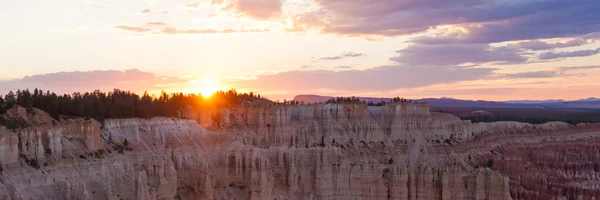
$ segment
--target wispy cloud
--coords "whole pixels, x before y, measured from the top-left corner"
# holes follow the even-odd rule
[[[575,39],[565,42],[560,42],[552,43],[539,40],[533,40],[521,42],[509,45],[509,47],[526,49],[529,50],[533,50],[535,51],[552,49],[579,46],[590,43],[586,40],[582,39]]]
[[[600,66],[575,66],[573,67],[561,67],[549,70],[534,71],[517,73],[507,74],[502,74],[501,76],[502,78],[521,79],[525,79],[546,78],[562,77],[575,76],[584,76],[588,73],[581,73],[582,70],[600,69]],[[579,73],[569,73],[573,71],[579,71]]]
[[[502,77],[515,79],[528,78],[550,78],[560,76],[564,74],[559,71],[555,70],[546,70],[544,71],[540,71],[524,72],[520,73],[506,74]]]
[[[338,66],[334,68],[338,69],[352,69],[352,67],[350,66]]]
[[[322,57],[318,59],[325,60],[338,60],[344,58],[353,57],[357,57],[364,56],[364,54],[362,53],[347,52],[343,52],[341,55],[329,57]]]
[[[573,66],[569,67],[560,67],[559,69],[562,71],[580,70],[599,69],[600,69],[600,66]]]
[[[384,66],[383,66],[374,68],[362,70],[343,70],[339,71],[327,70],[301,70],[289,71],[266,75],[258,75],[257,79],[231,83],[232,86],[237,86],[249,88],[263,88],[268,87],[269,90],[287,90],[291,91],[304,90],[326,89],[343,90],[362,90],[385,91],[401,88],[408,88],[424,86],[439,83],[448,83],[469,80],[476,80],[491,76],[495,70],[490,68],[437,67]],[[283,82],[299,83],[297,84],[275,84]]]
[[[202,2],[196,2],[194,3],[185,4],[183,7],[187,10],[195,10],[199,8],[203,5],[205,4]]]
[[[191,34],[215,34],[220,33],[220,34],[243,33],[249,33],[266,32],[270,30],[266,29],[225,29],[221,30],[211,29],[180,29],[174,28],[165,23],[161,22],[149,22],[142,26],[134,26],[118,25],[113,27],[121,30],[134,32],[140,35],[166,34],[170,35]]]
[[[115,28],[127,31],[130,31],[139,33],[143,33],[152,31],[152,29],[147,27],[138,27],[130,26],[120,25],[116,25]]]
[[[521,63],[525,62],[529,59],[522,55],[520,49],[501,47],[495,47],[485,44],[464,44],[442,45],[416,44],[411,44],[407,48],[397,51],[398,56],[391,58],[392,61],[408,65],[440,65],[445,66],[460,65],[466,63],[476,64],[479,63],[495,62],[504,63]]]
[[[590,50],[580,50],[574,51],[550,52],[546,52],[539,55],[539,59],[543,60],[547,60],[563,58],[574,57],[583,57],[595,55],[600,53],[600,48],[596,48],[598,49]]]
[[[206,4],[206,2],[211,5],[217,7],[222,10],[229,11],[236,13],[240,16],[252,18],[254,19],[265,20],[280,16],[282,9],[282,4],[281,0],[212,0],[208,1],[203,1],[187,4],[183,7],[188,10],[195,10]]]

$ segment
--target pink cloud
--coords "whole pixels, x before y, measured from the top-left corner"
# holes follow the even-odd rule
[[[281,0],[210,0],[211,4],[218,7],[223,10],[232,11],[242,16],[248,17],[250,18],[264,20],[269,19],[273,17],[277,17],[281,14],[282,10],[282,5]],[[194,3],[186,4],[185,8],[189,10],[193,10],[198,8],[202,6],[202,2],[198,2]]]
[[[267,88],[271,90],[308,90],[321,89],[350,90],[359,91],[363,90],[378,91],[387,91],[400,88],[410,88],[430,85],[440,83],[448,83],[469,80],[478,80],[490,76],[496,70],[489,68],[444,67],[425,67],[393,66],[385,66],[362,70],[346,70],[342,71],[316,70],[288,71],[275,74],[258,76],[256,80],[250,80],[235,82],[231,85],[250,88]]]
[[[240,33],[248,33],[267,32],[267,29],[226,29],[222,30],[208,29],[180,29],[174,28],[165,23],[161,22],[149,22],[142,26],[134,26],[118,25],[113,27],[121,30],[133,32],[137,33],[140,35],[144,35],[165,34],[170,35],[193,34],[215,34],[219,33],[223,34]]]
[[[62,72],[29,76],[23,78],[4,81],[0,81],[0,93],[6,93],[9,91],[14,91],[20,89],[37,89],[50,90],[60,94],[65,93],[69,94],[75,92],[87,92],[99,89],[103,91],[109,91],[116,88],[138,92],[142,92],[146,90],[152,91],[157,90],[170,89],[161,87],[161,85],[183,85],[188,80],[172,77],[159,76],[153,73],[141,71],[137,69],[129,70],[104,70],[84,71]]]

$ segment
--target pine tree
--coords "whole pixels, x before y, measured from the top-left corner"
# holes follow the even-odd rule
[[[6,104],[5,106],[6,103],[3,97],[1,95],[0,97],[0,113],[4,113],[6,106],[5,108]]]

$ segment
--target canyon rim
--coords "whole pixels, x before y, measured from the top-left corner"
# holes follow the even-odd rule
[[[600,124],[581,124],[573,125],[557,122],[536,125],[516,122],[470,123],[450,114],[431,112],[425,103],[390,103],[383,106],[368,106],[358,103],[299,105],[285,105],[267,102],[254,102],[216,111],[197,121],[179,118],[121,119],[107,119],[102,123],[90,118],[55,119],[37,108],[32,112],[18,106],[6,112],[7,118],[20,121],[25,126],[17,128],[0,128],[0,200],[36,199],[307,199],[385,199],[430,200],[470,199],[474,200],[501,199],[598,199],[600,195],[599,149]]]

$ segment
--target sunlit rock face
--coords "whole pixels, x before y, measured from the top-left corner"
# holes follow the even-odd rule
[[[0,199],[253,199],[377,199],[436,200],[465,199],[474,200],[497,199],[598,199],[600,194],[599,167],[600,126],[592,124],[570,125],[558,122],[539,125],[511,122],[481,123],[473,124],[448,114],[430,112],[426,104],[412,103],[396,103],[378,107],[368,107],[362,104],[285,105],[268,103],[255,103],[212,113],[210,120],[197,121],[167,118],[137,119],[110,119],[100,123],[92,119],[73,119],[53,122],[49,119],[34,119],[43,122],[16,129],[0,128]]]

